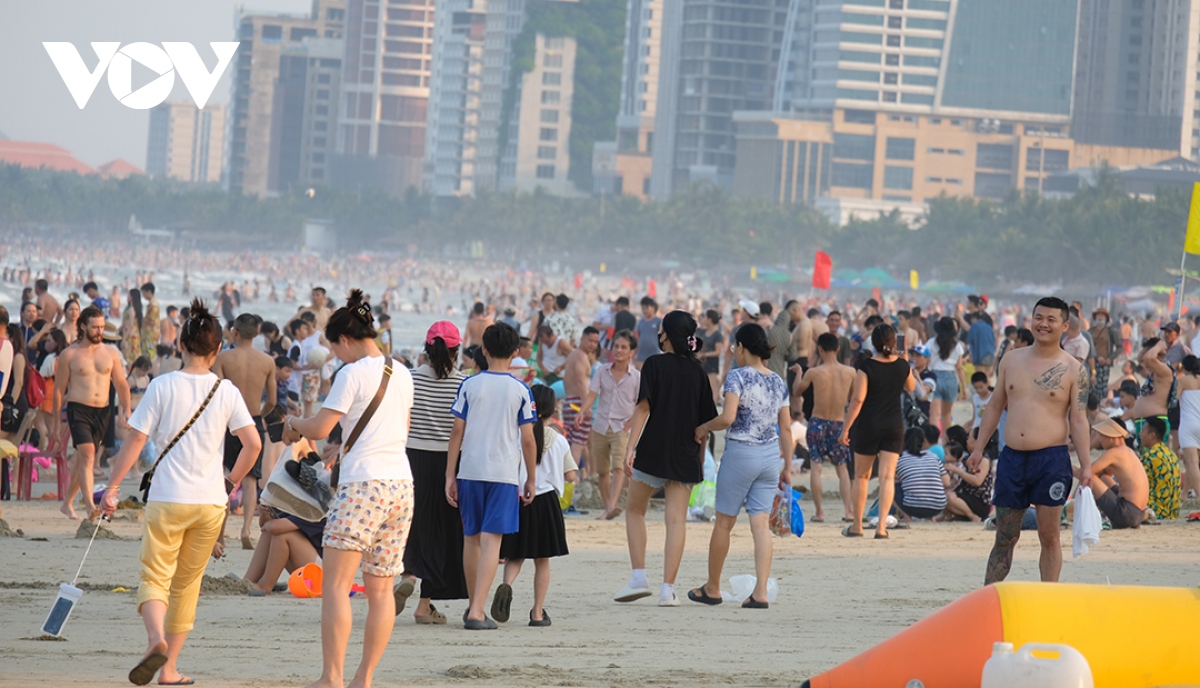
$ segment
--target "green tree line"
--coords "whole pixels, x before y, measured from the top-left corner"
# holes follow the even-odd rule
[[[838,227],[812,207],[732,197],[712,185],[699,185],[665,200],[643,202],[633,198],[562,198],[543,194],[494,194],[442,204],[414,191],[402,198],[321,187],[312,198],[301,195],[259,199],[225,192],[217,188],[136,177],[117,180],[0,165],[0,230],[44,226],[123,231],[133,213],[145,227],[186,228],[192,240],[283,248],[297,247],[305,218],[331,219],[348,243],[362,248],[395,249],[414,244],[428,251],[479,241],[488,246],[490,255],[514,260],[570,258],[575,265],[614,259],[671,260],[710,270],[741,270],[753,265],[791,270],[798,280],[811,265],[815,249],[829,252],[836,268],[884,268],[905,282],[908,270],[919,270],[923,279],[958,280],[980,287],[1059,282],[1072,287],[1174,283],[1167,271],[1179,263],[1191,198],[1185,191],[1162,191],[1153,201],[1129,197],[1109,174],[1068,200],[1016,194],[1001,202],[945,197],[932,201],[927,215],[910,227],[895,213]]]

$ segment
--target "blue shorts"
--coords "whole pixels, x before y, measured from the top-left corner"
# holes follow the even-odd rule
[[[937,384],[931,399],[949,403],[953,403],[957,400],[959,392],[959,387],[957,373],[956,371],[943,371],[939,370],[934,372]]]
[[[994,493],[992,503],[997,507],[1025,510],[1032,504],[1040,506],[1062,506],[1067,500],[1073,481],[1072,465],[1067,445],[1062,445],[1044,449],[1031,451],[1019,451],[1007,446],[998,457]]]
[[[660,478],[649,474],[634,468],[632,472],[633,479],[648,485],[656,490],[664,488],[669,480],[664,478]]]
[[[748,514],[768,513],[773,505],[781,472],[781,462],[778,442],[755,445],[727,439],[716,483],[715,509],[717,513],[736,517],[744,505]]]
[[[482,532],[497,534],[510,534],[519,532],[520,512],[520,494],[517,486],[512,484],[458,479],[458,503],[462,521],[464,536],[475,536]]]

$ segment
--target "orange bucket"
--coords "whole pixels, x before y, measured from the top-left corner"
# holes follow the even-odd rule
[[[288,580],[288,589],[296,598],[320,598],[322,594],[323,571],[320,565],[313,562],[293,571]]]

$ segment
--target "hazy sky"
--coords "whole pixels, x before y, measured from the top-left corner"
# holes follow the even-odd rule
[[[94,167],[119,157],[145,169],[149,111],[129,109],[115,99],[103,78],[83,111],[77,106],[41,43],[45,41],[68,41],[74,44],[90,70],[97,61],[89,43],[95,41],[145,42],[182,41],[193,43],[209,70],[216,62],[208,42],[235,40],[235,18],[239,7],[270,12],[309,13],[312,0],[0,0],[0,123],[0,131],[11,139],[54,143],[70,151],[78,159]],[[209,103],[229,103],[231,64],[211,96]],[[134,90],[156,75],[134,63]],[[177,75],[171,100],[191,100]]]

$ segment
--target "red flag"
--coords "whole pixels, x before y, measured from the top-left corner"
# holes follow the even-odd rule
[[[574,277],[574,289],[578,290],[582,288],[582,273],[577,273]]]
[[[657,294],[656,281],[651,278],[648,283],[648,287],[647,291],[650,298],[656,298]]]
[[[815,288],[826,290],[830,289],[830,285],[832,268],[832,260],[829,255],[821,251],[817,251],[814,264],[812,286]]]
[[[883,306],[883,301],[880,288],[875,286],[872,291],[872,296],[876,302],[880,304],[881,311]]]

